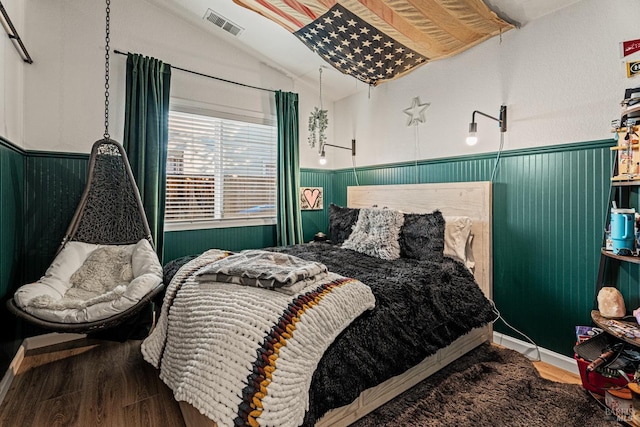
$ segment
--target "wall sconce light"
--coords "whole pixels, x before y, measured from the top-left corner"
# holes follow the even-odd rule
[[[324,147],[327,146],[343,149],[348,150],[350,150],[352,154],[352,157],[356,155],[356,140],[352,139],[350,148],[329,144],[326,143],[322,145],[321,154],[319,161],[320,165],[325,165],[327,162],[325,155],[325,151]]]
[[[0,23],[17,50],[24,62],[31,64],[33,61],[26,49],[22,40],[19,36],[6,10],[0,1]]]
[[[491,119],[497,121],[500,127],[500,132],[506,132],[507,128],[507,107],[503,104],[500,108],[499,119],[476,110],[472,114],[472,121],[469,125],[469,133],[466,139],[466,143],[471,146],[475,145],[477,142],[477,138],[476,134],[477,130],[477,124],[475,118],[476,113]]]

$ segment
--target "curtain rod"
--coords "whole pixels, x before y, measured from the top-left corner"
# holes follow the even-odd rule
[[[34,63],[28,52],[24,44],[12,22],[6,10],[0,1],[0,12],[3,18],[2,24],[8,36],[11,40],[18,51],[24,62],[31,64]]]
[[[186,69],[178,67],[171,65],[171,69],[175,69],[200,76],[209,78],[237,85],[255,89],[275,93],[275,90],[263,88],[246,84],[233,81],[213,76]],[[117,50],[114,50],[114,53],[122,55],[128,55],[128,53]]]

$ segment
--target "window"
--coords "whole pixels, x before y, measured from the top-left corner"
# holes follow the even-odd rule
[[[258,118],[239,116],[210,112],[172,107],[169,116],[169,127],[167,165],[167,187],[165,221],[167,230],[204,228],[275,223],[277,127]]]

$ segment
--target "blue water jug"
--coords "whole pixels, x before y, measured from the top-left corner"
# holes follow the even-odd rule
[[[610,223],[611,229],[611,234],[613,253],[619,255],[631,255],[634,248],[634,237],[635,209],[613,208],[611,211],[611,219]]]

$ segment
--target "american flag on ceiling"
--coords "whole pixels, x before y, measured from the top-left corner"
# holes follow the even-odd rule
[[[399,43],[378,30],[337,3],[318,19],[294,33],[305,44],[337,69],[345,74],[351,75],[368,84],[375,84],[380,81],[392,79],[401,75],[426,62],[427,58]]]
[[[259,13],[282,26],[299,38],[302,42],[341,72],[373,85],[400,77],[426,62],[450,56],[514,27],[490,11],[481,0],[252,0],[232,0],[238,4]]]

